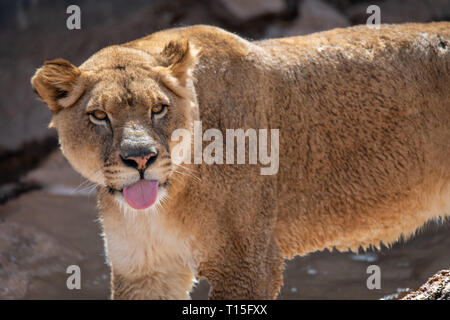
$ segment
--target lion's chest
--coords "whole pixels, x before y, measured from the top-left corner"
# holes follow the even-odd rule
[[[197,264],[192,253],[191,240],[180,237],[175,230],[168,225],[163,213],[156,214],[138,214],[124,215],[121,220],[104,218],[105,240],[109,259],[114,269],[114,272],[125,274],[133,274],[140,275],[151,272],[165,271],[170,268],[185,269],[190,270],[195,276]]]

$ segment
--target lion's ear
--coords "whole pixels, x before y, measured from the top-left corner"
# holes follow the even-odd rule
[[[186,88],[189,79],[191,79],[193,66],[194,67],[198,57],[198,50],[193,47],[188,41],[184,40],[185,41],[169,41],[160,54],[163,65],[163,67],[158,68],[162,73],[162,80],[172,89],[177,93],[183,95],[183,92]]]
[[[84,91],[84,86],[80,78],[81,72],[79,69],[64,59],[55,59],[50,61],[46,61],[42,67],[37,70],[31,81],[33,89],[38,95],[42,101],[46,103],[53,112],[56,112],[75,103]]]

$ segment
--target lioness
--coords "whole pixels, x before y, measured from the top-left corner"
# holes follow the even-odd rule
[[[77,68],[63,59],[47,61],[32,78],[32,87],[53,112],[51,126],[57,128],[62,151],[75,169],[98,186],[98,204],[112,276],[112,297],[118,299],[187,299],[195,278],[204,276],[211,284],[210,299],[275,299],[281,287],[284,259],[326,248],[343,250],[387,244],[411,235],[429,219],[449,215],[450,206],[450,22],[424,24],[384,25],[377,29],[360,26],[297,37],[251,42],[216,27],[196,26],[161,31],[135,41],[102,49]],[[181,141],[170,138],[176,128],[192,132],[194,121],[201,121],[203,129],[279,129],[279,171],[272,175],[260,175],[260,164],[175,164],[171,152]]]

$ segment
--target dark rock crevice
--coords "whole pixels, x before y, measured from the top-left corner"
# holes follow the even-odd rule
[[[0,205],[10,200],[15,198],[24,193],[39,189],[39,185],[35,183],[21,181],[22,177],[31,170],[39,166],[53,150],[57,149],[58,143],[56,136],[49,136],[41,140],[31,141],[23,144],[22,147],[16,150],[0,150],[0,172],[3,172],[0,176]]]

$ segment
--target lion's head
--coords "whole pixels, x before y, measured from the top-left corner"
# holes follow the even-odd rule
[[[89,180],[107,188],[119,202],[124,199],[133,209],[147,209],[162,199],[170,187],[172,175],[176,167],[171,158],[171,150],[175,143],[170,140],[173,131],[177,128],[191,130],[192,122],[199,116],[191,73],[198,52],[187,42],[169,42],[161,52],[155,56],[133,48],[121,46],[113,46],[99,51],[78,68],[62,58],[46,62],[36,73],[32,79],[32,87],[53,112],[52,126],[57,127],[62,151],[74,168]]]

